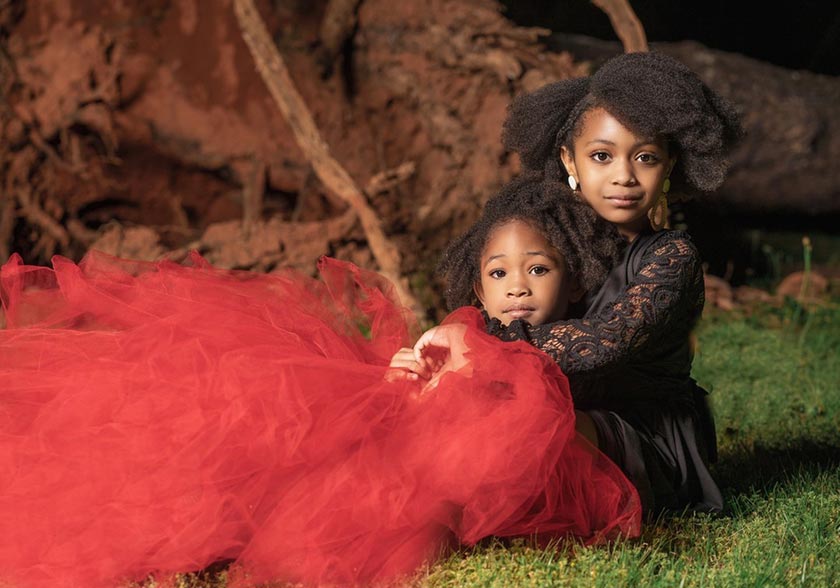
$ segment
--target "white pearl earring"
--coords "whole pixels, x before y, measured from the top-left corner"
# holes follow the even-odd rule
[[[570,187],[572,190],[576,190],[578,186],[578,184],[575,178],[571,175],[569,175],[568,178],[568,183]]]

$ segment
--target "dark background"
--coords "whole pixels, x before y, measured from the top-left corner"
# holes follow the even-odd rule
[[[633,0],[631,4],[645,30],[649,43],[695,41],[712,48],[737,53],[783,67],[833,76],[840,75],[840,3],[815,0],[806,0],[774,6],[769,2],[649,0]],[[748,282],[769,286],[787,272],[802,268],[801,238],[807,234],[814,244],[813,260],[831,274],[840,263],[840,219],[833,215],[776,214],[756,215],[716,209],[703,202],[686,203],[678,215],[701,248],[711,273],[725,276],[735,284]],[[616,43],[616,35],[606,14],[589,0],[505,0],[506,15],[519,25],[544,27],[561,34],[582,35]]]
[[[694,40],[710,47],[739,53],[785,67],[830,75],[840,75],[840,3],[833,1],[807,0],[780,3],[774,7],[772,2],[744,2],[736,0],[723,1],[633,0],[631,5],[642,23],[650,42],[667,42]],[[586,35],[606,40],[617,40],[607,15],[588,0],[504,0],[508,16],[521,25],[546,27],[553,30]]]

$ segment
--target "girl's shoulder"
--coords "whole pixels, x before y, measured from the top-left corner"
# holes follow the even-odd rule
[[[688,247],[696,249],[689,233],[683,230],[675,229],[666,229],[647,233],[642,235],[637,239],[647,239],[647,247],[654,246],[660,246],[672,243],[683,243]]]
[[[585,318],[590,317],[610,306],[620,297],[627,287],[638,284],[642,281],[655,284],[680,283],[684,280],[697,281],[702,274],[699,252],[687,232],[679,230],[648,231],[640,235],[625,249],[622,259],[610,272],[601,287],[585,299]]]
[[[687,260],[699,260],[699,252],[690,235],[686,231],[666,229],[641,235],[637,239],[638,243],[634,242],[636,255],[639,259],[657,257],[677,258]]]
[[[689,234],[681,230],[663,230],[642,234],[633,241],[625,253],[624,266],[625,279],[628,283],[635,282],[643,268],[648,268],[645,273],[659,273],[664,272],[668,275],[674,271],[695,273],[702,270],[702,266],[699,253]]]

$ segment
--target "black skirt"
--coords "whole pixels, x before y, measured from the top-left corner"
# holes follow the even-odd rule
[[[723,509],[723,500],[720,491],[706,465],[716,459],[716,444],[714,427],[704,390],[695,384],[692,397],[683,397],[681,402],[638,402],[613,410],[595,408],[583,411],[592,418],[597,432],[600,449],[622,469],[638,490],[646,515],[655,515],[665,511],[689,509],[702,512],[718,513]]]

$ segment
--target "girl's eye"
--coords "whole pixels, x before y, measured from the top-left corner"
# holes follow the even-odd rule
[[[504,277],[507,273],[503,270],[501,269],[498,269],[490,271],[488,275],[492,278],[496,279],[500,279]]]
[[[591,158],[599,162],[604,162],[608,160],[609,158],[609,154],[605,152],[601,151],[600,152],[596,152],[591,155]]]
[[[530,269],[531,274],[539,276],[547,274],[550,270],[546,267],[542,266],[535,266]]]
[[[647,163],[651,164],[659,161],[659,158],[655,154],[649,153],[642,153],[637,156],[638,160],[643,163]]]

